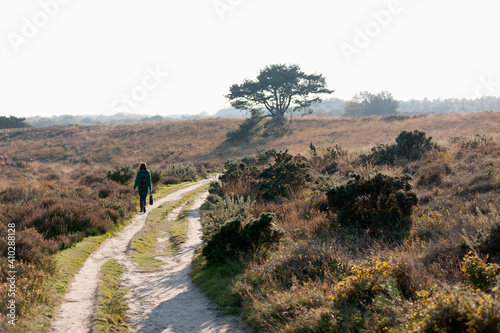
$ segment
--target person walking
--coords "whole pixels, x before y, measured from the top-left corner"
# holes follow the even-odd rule
[[[151,174],[147,167],[146,163],[142,162],[140,166],[139,170],[136,175],[133,190],[133,194],[137,187],[138,189],[140,198],[140,202],[141,212],[146,212],[146,201],[149,189],[150,194],[152,190]]]

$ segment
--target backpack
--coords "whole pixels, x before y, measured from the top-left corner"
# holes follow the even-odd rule
[[[149,178],[148,180],[149,173],[146,171],[140,171],[139,174],[137,183],[140,190],[141,189],[148,188],[149,186]]]

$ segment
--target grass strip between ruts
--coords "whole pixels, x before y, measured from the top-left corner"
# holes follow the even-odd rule
[[[109,259],[103,266],[100,273],[100,284],[98,292],[98,304],[94,315],[92,332],[128,332],[128,327],[126,320],[126,315],[128,308],[126,297],[127,289],[123,288],[120,279],[124,269],[115,259]]]
[[[172,202],[167,202],[161,205],[150,213],[146,226],[134,236],[131,242],[131,247],[133,251],[132,257],[141,269],[150,271],[159,270],[163,266],[164,262],[157,258],[161,256],[171,256],[175,254],[179,245],[184,241],[187,230],[187,218],[184,222],[172,221],[167,218],[168,214],[176,208],[180,207],[189,200],[200,195],[206,190],[207,185],[186,194],[179,200]],[[163,235],[167,236],[161,247],[159,246],[158,241]],[[181,212],[178,216],[186,215]]]

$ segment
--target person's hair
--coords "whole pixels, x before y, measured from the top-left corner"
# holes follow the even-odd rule
[[[145,162],[142,162],[140,166],[140,170],[147,170],[147,166]]]

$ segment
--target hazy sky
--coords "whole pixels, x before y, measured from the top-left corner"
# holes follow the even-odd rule
[[[367,90],[371,92],[390,91],[398,100],[462,97],[500,96],[500,3],[496,0],[242,0],[134,0],[0,0],[0,115],[29,116],[40,115],[137,113],[155,115],[213,113],[229,105],[225,97],[231,84],[254,78],[264,66],[277,63],[298,64],[305,73],[324,74],[329,88],[336,91],[332,96],[348,100],[357,92]]]

